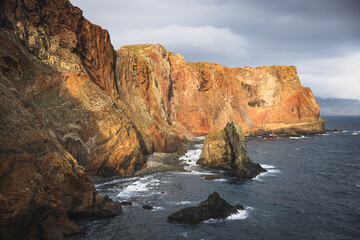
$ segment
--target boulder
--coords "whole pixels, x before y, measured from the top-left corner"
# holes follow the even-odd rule
[[[174,213],[168,217],[167,222],[177,222],[181,224],[196,224],[209,219],[224,219],[229,216],[233,214],[237,213],[238,209],[237,207],[233,206],[220,197],[220,196],[217,192],[213,192],[213,193],[209,195],[208,199],[202,202],[196,207],[188,207],[180,210]]]
[[[197,164],[204,166],[225,168],[226,169],[232,170],[235,176],[240,179],[251,179],[263,172],[267,172],[259,164],[253,163],[247,155],[244,133],[243,135],[241,127],[237,122],[233,121],[227,124],[225,128],[220,131],[213,132],[208,135],[204,141],[203,149]]]

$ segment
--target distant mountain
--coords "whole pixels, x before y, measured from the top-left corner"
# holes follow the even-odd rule
[[[320,113],[322,114],[343,115],[360,115],[360,100],[356,99],[348,99],[334,98],[330,98],[322,99],[324,98],[315,97],[316,101],[319,103],[320,107]]]

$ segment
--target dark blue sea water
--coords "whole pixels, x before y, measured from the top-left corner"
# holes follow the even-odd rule
[[[221,179],[213,181],[205,180],[198,175],[203,172],[210,173],[215,170],[198,167],[195,163],[201,151],[201,145],[195,145],[193,150],[188,151],[182,159],[190,162],[189,173],[159,173],[142,178],[99,180],[95,183],[99,192],[108,195],[114,200],[134,202],[132,206],[123,206],[123,215],[103,220],[84,220],[77,222],[88,229],[84,239],[293,239],[360,239],[360,117],[323,116],[328,129],[344,129],[344,132],[305,136],[301,138],[281,139],[273,139],[251,138],[247,140],[248,154],[253,161],[261,164],[269,171],[253,180],[242,181],[232,178],[227,172],[211,173],[220,175]],[[241,203],[246,209],[233,216],[221,221],[212,220],[195,225],[183,225],[166,222],[168,215],[184,207],[196,205],[207,198],[215,190],[231,204]],[[155,210],[149,211],[142,208],[145,204],[154,206]]]

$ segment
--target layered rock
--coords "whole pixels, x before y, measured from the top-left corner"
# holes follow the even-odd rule
[[[228,123],[224,129],[210,133],[205,139],[203,145],[203,149],[197,164],[204,166],[217,167],[231,170],[238,179],[250,179],[265,171],[260,165],[252,162],[247,155],[244,133],[243,135],[241,127],[237,122],[233,121]]]
[[[167,220],[169,222],[177,222],[181,224],[196,224],[206,220],[213,219],[224,219],[229,216],[238,212],[238,209],[243,209],[242,205],[237,205],[237,207],[233,206],[220,197],[220,196],[217,192],[213,192],[215,193],[210,194],[207,200],[201,202],[198,206],[194,207],[188,207],[180,210],[170,215]]]

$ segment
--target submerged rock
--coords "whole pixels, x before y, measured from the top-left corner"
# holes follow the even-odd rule
[[[244,134],[242,133],[241,126],[237,122],[233,121],[227,124],[225,128],[220,131],[210,133],[206,138],[203,145],[203,149],[197,164],[204,166],[225,168],[227,169],[231,169],[237,178],[244,179],[249,179],[253,178],[259,174],[267,171],[258,164],[252,162],[247,155],[247,153]]]
[[[128,206],[132,205],[132,202],[126,201],[124,201],[119,203],[123,206]]]
[[[326,132],[342,132],[345,130],[337,129],[326,129]]]
[[[167,222],[177,222],[181,224],[196,224],[209,219],[224,219],[229,216],[233,214],[237,213],[238,209],[237,207],[233,206],[220,197],[220,196],[217,192],[213,192],[213,193],[209,195],[208,199],[202,202],[196,207],[188,207],[180,210],[174,213],[168,217]]]
[[[153,210],[154,208],[154,207],[149,205],[145,205],[144,204],[143,209],[148,210]]]

